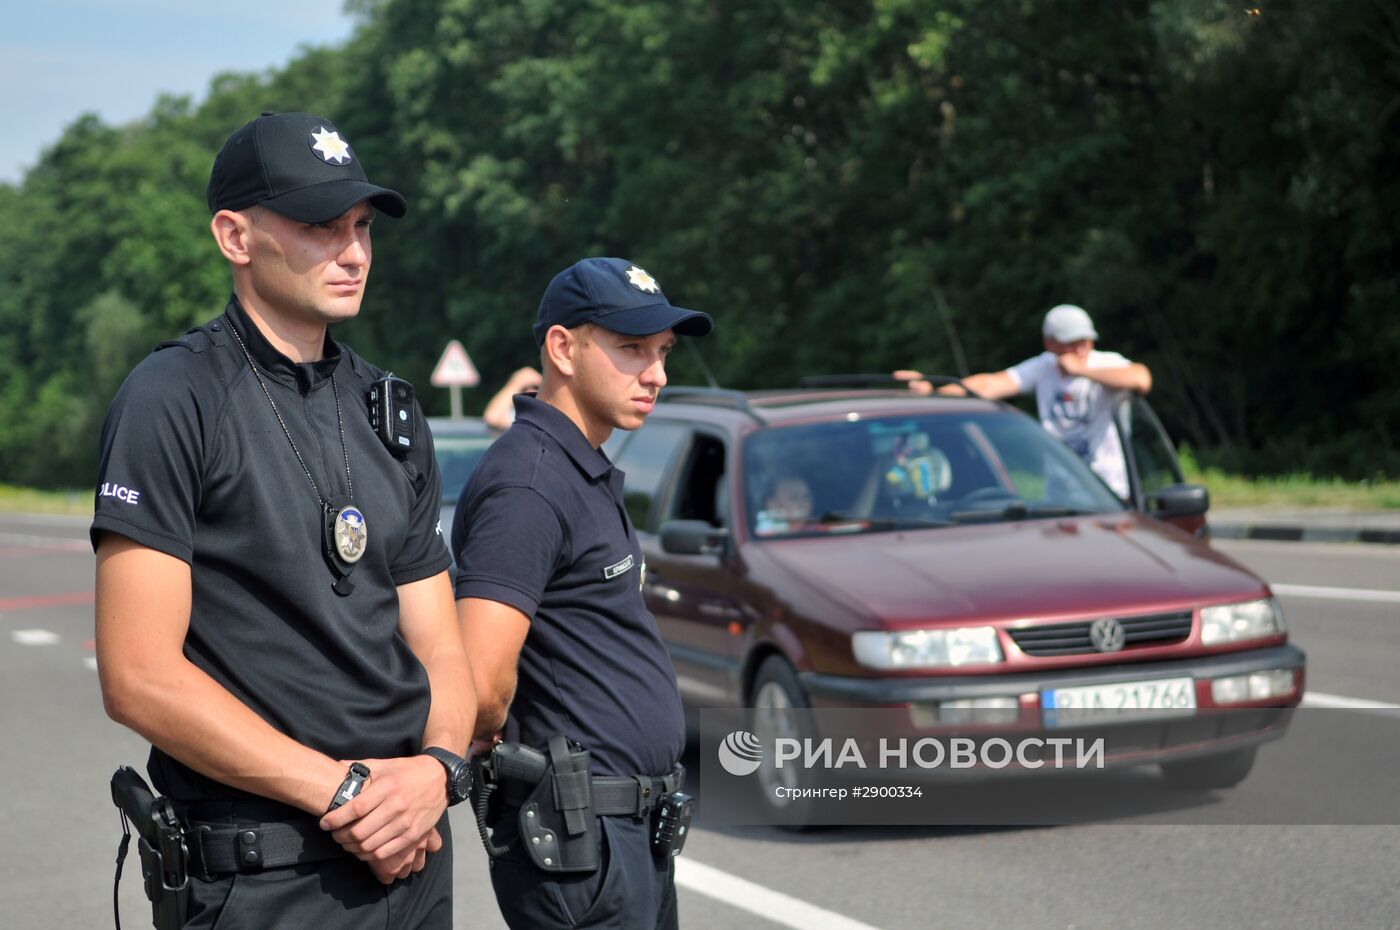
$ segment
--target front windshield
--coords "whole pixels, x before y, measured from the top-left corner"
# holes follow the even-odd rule
[[[770,428],[751,435],[744,444],[745,495],[750,532],[757,538],[861,532],[993,522],[1122,510],[1122,504],[1078,457],[1026,416],[992,413],[946,413],[874,418]]]

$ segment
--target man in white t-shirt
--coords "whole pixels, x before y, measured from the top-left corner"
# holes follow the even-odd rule
[[[1126,500],[1130,493],[1123,448],[1112,417],[1123,391],[1150,392],[1153,377],[1146,365],[1133,362],[1118,353],[1099,351],[1093,347],[1098,336],[1089,314],[1078,306],[1063,304],[1053,308],[1045,315],[1042,330],[1046,351],[1003,371],[974,374],[961,380],[971,392],[993,400],[1034,391],[1042,426],[1080,455],[1117,495]],[[931,388],[918,372],[900,371],[895,377],[911,381],[911,389],[928,394]],[[963,393],[955,384],[940,388],[940,393]]]

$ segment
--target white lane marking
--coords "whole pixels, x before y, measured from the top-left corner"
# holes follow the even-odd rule
[[[723,706],[729,697],[728,692],[724,689],[684,675],[677,675],[679,689],[701,699],[709,701],[718,706]]]
[[[85,667],[95,672],[98,670],[98,661],[95,657],[89,656],[83,658],[83,663]]]
[[[684,857],[676,858],[675,881],[677,885],[746,911],[779,925],[800,930],[879,930],[873,926],[820,907]]]
[[[1332,587],[1286,584],[1272,584],[1271,588],[1277,594],[1310,598],[1389,603],[1400,603],[1400,591]]]
[[[42,646],[58,644],[61,636],[51,631],[39,629],[27,629],[25,630],[15,630],[11,632],[11,639],[20,645],[31,646]]]
[[[1360,710],[1395,710],[1400,709],[1400,704],[1307,691],[1304,696],[1302,703],[1302,707],[1334,708]]]

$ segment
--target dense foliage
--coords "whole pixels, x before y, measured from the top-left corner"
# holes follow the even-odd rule
[[[533,356],[527,327],[550,275],[584,254],[626,255],[655,273],[674,302],[713,311],[720,327],[700,348],[722,383],[739,388],[791,384],[804,373],[918,368],[950,372],[1004,367],[1039,350],[1038,317],[1057,301],[1081,302],[1097,319],[1103,344],[1153,366],[1155,404],[1174,433],[1209,460],[1252,471],[1400,475],[1400,395],[1381,376],[1400,349],[1400,8],[1383,0],[1296,0],[1249,9],[1221,0],[802,0],[360,0],[358,33],[342,48],[308,50],[275,74],[218,78],[203,103],[162,98],[139,123],[112,128],[89,116],[73,124],[17,187],[0,185],[0,392],[0,480],[27,484],[85,485],[92,475],[101,414],[124,373],[152,344],[218,312],[229,282],[208,233],[203,189],[214,150],[231,130],[263,109],[304,109],[333,117],[375,176],[401,188],[412,204],[408,219],[376,225],[376,264],[363,315],[339,335],[416,382],[430,406],[445,411],[446,397],[425,382],[447,339],[462,339],[491,386]],[[682,353],[672,379],[696,380],[699,367]]]

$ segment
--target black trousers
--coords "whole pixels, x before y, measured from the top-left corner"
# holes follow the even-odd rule
[[[501,817],[493,838],[496,845],[512,844],[511,855],[491,862],[492,885],[502,914],[511,930],[552,930],[556,928],[613,928],[620,930],[678,930],[678,920],[673,861],[659,861],[650,850],[649,823],[626,817],[599,817],[600,866],[595,872],[581,875],[546,873],[529,862],[516,845],[515,810],[509,810]]]
[[[224,875],[207,882],[191,877],[191,900],[185,930],[307,930],[314,928],[351,930],[452,930],[452,841],[447,816],[437,825],[444,842],[442,850],[429,856],[424,870],[388,886],[382,885],[364,863],[350,856],[253,873]]]

